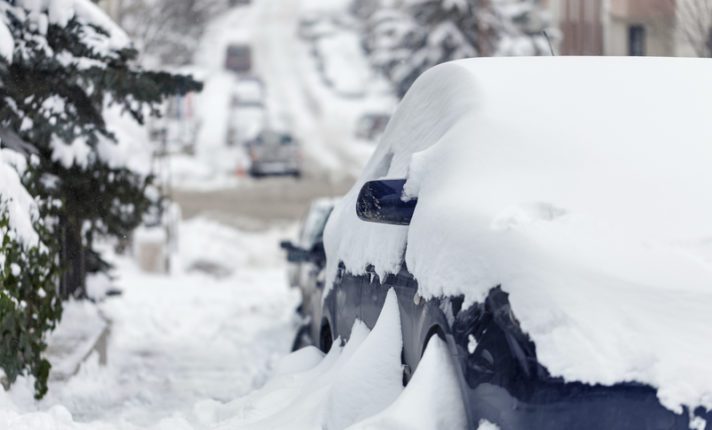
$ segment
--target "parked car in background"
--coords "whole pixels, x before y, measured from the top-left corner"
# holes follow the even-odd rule
[[[246,107],[258,107],[263,108],[265,104],[265,85],[261,78],[254,76],[240,76],[234,86],[231,101],[231,107],[235,108]]]
[[[390,115],[385,113],[366,113],[359,118],[356,125],[355,135],[357,139],[375,142],[381,137],[390,119]]]
[[[323,234],[325,226],[335,204],[335,200],[330,198],[324,198],[313,201],[308,211],[302,222],[299,234],[296,242],[283,241],[280,246],[287,252],[288,268],[288,280],[290,287],[300,289],[302,300],[298,310],[301,315],[318,317],[321,311],[322,295],[324,284],[324,271],[326,263],[326,259],[323,242]],[[313,342],[308,323],[298,333],[295,339],[294,349]]]
[[[374,154],[354,187],[333,209],[324,233],[327,267],[321,308],[311,310],[309,331],[316,344],[326,352],[337,339],[348,339],[356,319],[373,328],[382,311],[399,312],[402,343],[403,379],[407,384],[432,336],[445,342],[452,365],[441,367],[459,388],[470,428],[480,428],[481,422],[503,430],[684,430],[709,427],[712,420],[712,266],[710,262],[712,158],[710,111],[712,63],[699,59],[540,57],[472,59],[436,66],[418,79],[405,97]]]
[[[246,147],[251,162],[249,170],[250,175],[254,177],[285,175],[290,175],[296,177],[301,177],[301,151],[298,143],[290,133],[267,129],[262,131],[253,139],[247,142]]]
[[[239,74],[244,73],[250,73],[253,67],[252,60],[252,50],[250,46],[246,44],[231,44],[226,48],[225,67],[228,70]]]
[[[239,146],[246,145],[253,140],[266,128],[267,116],[265,108],[261,106],[251,105],[249,106],[235,106],[231,108],[226,139],[227,146]]]
[[[268,121],[265,103],[266,99],[266,91],[264,83],[259,77],[247,75],[243,76],[238,76],[238,78],[232,89],[232,94],[230,100],[230,109],[226,140],[227,146],[239,146],[244,145],[258,136],[260,132],[264,130]]]

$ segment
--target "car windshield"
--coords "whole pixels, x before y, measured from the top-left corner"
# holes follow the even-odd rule
[[[261,134],[259,141],[263,144],[272,146],[283,145],[290,145],[294,142],[291,136],[287,134],[283,134],[275,132],[265,132]]]
[[[300,239],[300,243],[303,247],[308,249],[314,246],[318,242],[322,240],[324,230],[329,217],[333,209],[333,204],[315,204],[314,206],[305,219]]]

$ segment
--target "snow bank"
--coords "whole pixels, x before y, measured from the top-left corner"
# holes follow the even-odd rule
[[[467,428],[466,414],[455,369],[446,344],[438,337],[434,335],[428,343],[427,347],[415,373],[400,397],[390,406],[385,410],[377,415],[351,427],[347,430],[395,430],[399,429],[420,430],[445,429],[454,430]]]
[[[407,265],[418,280],[422,297],[464,294],[468,303],[482,301],[490,288],[499,285],[508,292],[515,315],[536,344],[539,359],[553,375],[572,381],[607,384],[633,380],[657,387],[661,403],[678,412],[682,405],[712,407],[712,334],[712,225],[712,203],[707,197],[712,180],[712,127],[709,120],[712,63],[691,59],[543,58],[466,60],[436,67],[419,79],[404,100],[359,181],[336,208],[325,231],[331,280],[339,260],[353,273],[364,273],[365,265],[373,263],[380,274],[397,271],[404,251]],[[356,196],[364,181],[386,177],[408,177],[406,192],[420,199],[409,229],[359,222],[354,212]]]
[[[226,406],[214,416],[231,417],[220,421],[219,429],[298,429],[308,430],[327,428],[331,430],[342,430],[385,409],[395,401],[402,392],[400,356],[402,345],[399,314],[395,293],[390,291],[378,321],[370,333],[363,323],[356,320],[348,343],[342,348],[337,341],[319,365],[294,373],[280,373],[259,390]],[[301,352],[297,352],[292,360],[299,361]]]
[[[282,229],[276,229],[265,232],[245,232],[202,218],[195,218],[181,223],[178,239],[181,248],[180,257],[180,264],[185,271],[199,270],[203,267],[211,267],[229,272],[238,271],[249,268],[274,266],[283,263],[284,257],[280,252],[278,245],[281,238],[290,233]]]
[[[71,300],[63,304],[62,320],[57,329],[52,332],[48,338],[48,353],[52,358],[51,378],[67,378],[73,375],[78,370],[81,363],[91,352],[102,333],[107,326],[106,320],[102,317],[94,304],[86,301]]]
[[[370,333],[364,324],[357,320],[352,330],[351,337],[343,348],[337,341],[327,355],[317,361],[322,355],[312,347],[295,352],[280,363],[272,379],[261,389],[228,405],[216,407],[211,414],[213,420],[204,424],[219,423],[217,429],[280,429],[284,428],[309,430],[322,429],[336,430],[397,429],[465,429],[466,415],[452,361],[445,343],[436,337],[430,341],[423,357],[408,387],[403,391],[400,358],[402,345],[399,314],[396,295],[390,290],[378,321]]]

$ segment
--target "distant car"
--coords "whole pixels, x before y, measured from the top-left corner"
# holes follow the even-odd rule
[[[471,59],[440,65],[422,75],[405,96],[380,144],[355,185],[333,209],[323,235],[328,267],[320,306],[311,310],[308,337],[326,352],[336,340],[347,341],[357,319],[373,329],[382,311],[398,311],[402,368],[404,385],[415,371],[431,338],[439,337],[447,345],[449,364],[438,368],[458,389],[464,410],[470,427],[510,430],[687,430],[712,424],[712,261],[710,251],[712,204],[708,193],[712,178],[712,127],[709,118],[712,95],[712,63],[704,60],[657,58],[592,58],[540,57]]]
[[[227,47],[225,59],[225,68],[230,71],[240,74],[241,73],[248,73],[252,71],[253,64],[252,63],[252,50],[250,46],[246,44],[232,44]]]
[[[261,78],[254,76],[241,76],[238,80],[233,89],[233,92],[231,100],[231,105],[233,108],[246,107],[264,107],[265,101],[265,85]]]
[[[380,113],[367,113],[360,117],[356,125],[356,129],[355,134],[358,139],[376,142],[384,132],[390,118],[390,114]]]
[[[288,133],[271,130],[264,130],[253,139],[248,142],[246,146],[251,163],[249,170],[251,176],[256,177],[286,175],[297,177],[301,177],[301,152],[298,142]]]
[[[322,292],[324,285],[324,270],[326,262],[323,240],[323,234],[325,226],[335,204],[335,199],[324,198],[313,201],[302,223],[297,242],[283,241],[280,246],[287,252],[287,259],[290,263],[288,267],[288,279],[290,287],[297,288],[301,291],[302,301],[298,311],[303,315],[317,315],[321,309]],[[295,341],[295,349],[313,341],[309,337],[310,333],[307,324],[297,335]]]

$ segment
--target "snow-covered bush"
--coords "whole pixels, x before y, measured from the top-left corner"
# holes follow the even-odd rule
[[[136,51],[123,31],[89,0],[0,0],[0,146],[14,150],[14,168],[31,158],[28,169],[19,169],[23,185],[15,176],[14,196],[0,180],[1,213],[6,224],[0,256],[3,263],[0,348],[0,364],[10,383],[19,374],[30,371],[37,379],[37,396],[44,394],[49,365],[41,359],[44,335],[59,315],[60,305],[55,297],[85,296],[86,272],[108,271],[108,267],[94,247],[94,240],[102,235],[124,239],[142,220],[156,198],[150,193],[152,178],[146,171],[136,171],[116,140],[123,134],[106,121],[119,111],[134,123],[142,124],[146,116],[157,113],[157,106],[166,97],[201,89],[192,78],[158,71],[147,71],[135,66]],[[30,200],[32,214],[22,215],[18,199]],[[24,230],[35,240],[15,240]],[[59,262],[59,281],[54,265]],[[0,175],[5,171],[0,158]]]
[[[54,328],[61,315],[61,303],[56,290],[58,272],[53,252],[41,243],[30,245],[22,244],[10,228],[10,221],[4,203],[0,203],[0,299],[0,326],[3,330],[0,334],[0,367],[4,371],[6,379],[5,384],[11,384],[20,375],[28,371],[35,377],[35,390],[37,398],[46,394],[50,363],[41,355],[46,348],[45,333]],[[42,227],[38,227],[44,240],[52,240],[48,230]]]
[[[0,150],[0,366],[5,376],[3,385],[9,385],[20,375],[29,370],[36,378],[36,394],[41,397],[47,390],[46,383],[50,365],[41,355],[46,346],[44,334],[54,327],[61,314],[61,303],[57,295],[58,270],[52,235],[44,222],[38,219],[38,208],[35,202],[23,187],[17,169],[25,171],[24,159],[10,150]]]

